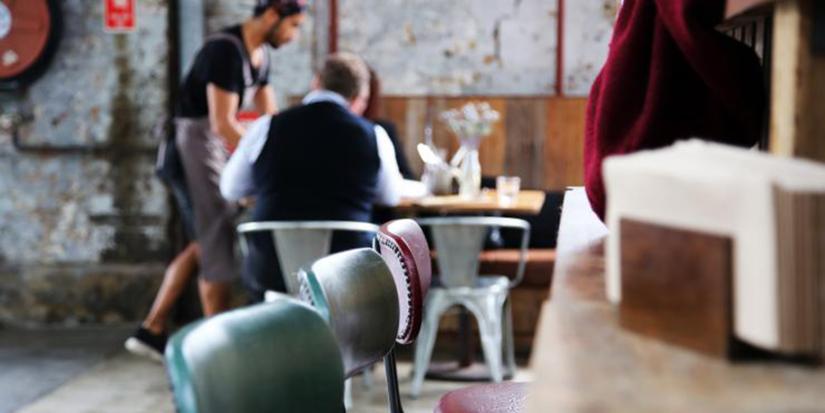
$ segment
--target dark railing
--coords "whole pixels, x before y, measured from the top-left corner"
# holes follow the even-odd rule
[[[751,47],[760,59],[764,70],[764,85],[767,95],[765,113],[763,120],[762,136],[760,140],[760,149],[767,150],[769,142],[770,118],[770,105],[773,45],[773,4],[767,4],[731,18],[718,28],[719,30],[733,38]]]

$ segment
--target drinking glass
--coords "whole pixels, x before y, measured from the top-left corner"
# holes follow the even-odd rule
[[[499,204],[505,206],[509,206],[515,203],[519,193],[521,180],[520,177],[512,176],[498,176],[496,182],[496,190]]]

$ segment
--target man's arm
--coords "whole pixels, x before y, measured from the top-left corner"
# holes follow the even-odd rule
[[[394,146],[387,133],[382,127],[376,125],[375,128],[380,165],[375,203],[384,206],[394,206],[399,204],[401,197],[401,191],[404,180],[400,173],[395,156]]]
[[[254,195],[255,190],[252,167],[267,140],[272,116],[264,116],[255,121],[243,136],[238,147],[227,163],[221,175],[220,182],[220,190],[223,197],[230,201],[236,201]]]
[[[254,97],[254,102],[258,112],[263,115],[269,115],[277,113],[278,111],[277,101],[274,89],[269,85],[258,88],[258,89]]]
[[[209,116],[210,128],[212,132],[223,138],[228,148],[236,148],[245,131],[236,118],[240,96],[236,93],[227,91],[219,87],[212,83],[207,84],[207,99],[209,111]]]

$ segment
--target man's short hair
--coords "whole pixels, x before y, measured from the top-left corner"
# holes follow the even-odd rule
[[[355,54],[342,52],[330,55],[326,60],[319,74],[319,83],[322,88],[337,93],[350,100],[354,99],[360,95],[364,90],[369,90],[369,83],[370,79],[369,70],[367,66],[363,60]]]
[[[307,5],[307,0],[256,0],[256,5],[254,6],[253,13],[255,17],[262,15],[268,8],[275,8],[278,13],[282,18],[297,14],[303,13],[306,9]]]

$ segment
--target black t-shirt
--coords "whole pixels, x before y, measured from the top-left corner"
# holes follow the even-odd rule
[[[198,53],[191,69],[182,85],[177,111],[177,116],[187,118],[200,118],[208,116],[208,106],[206,94],[207,84],[212,83],[226,91],[236,93],[240,96],[240,103],[244,101],[244,93],[246,88],[244,72],[244,64],[248,65],[256,86],[268,85],[269,69],[268,61],[261,66],[263,70],[253,67],[245,47],[238,47],[233,41],[219,38],[208,40]],[[233,26],[222,31],[222,33],[237,37],[243,46],[241,26]]]

